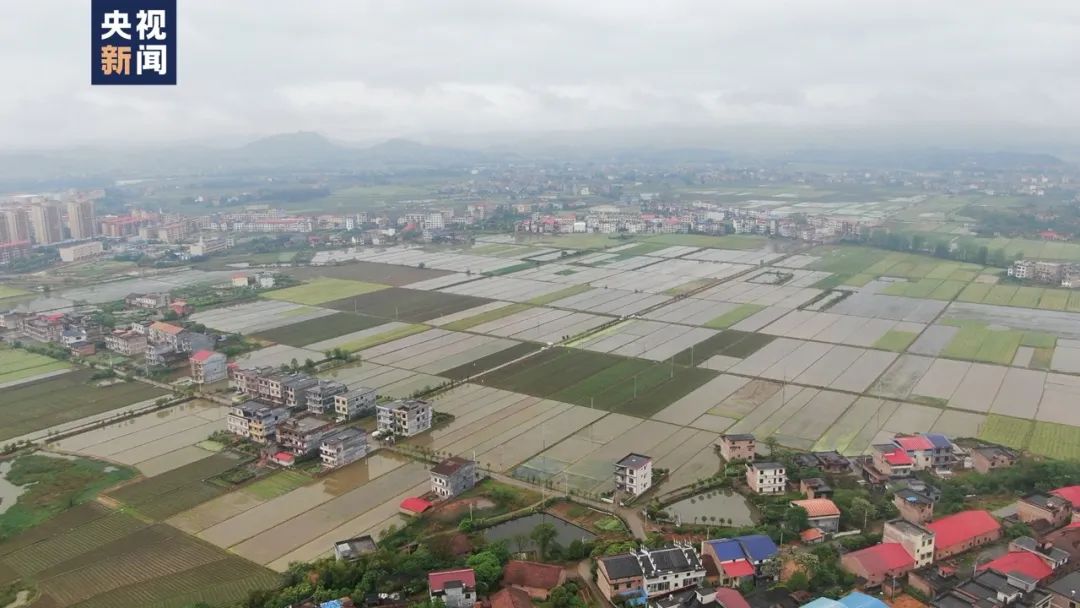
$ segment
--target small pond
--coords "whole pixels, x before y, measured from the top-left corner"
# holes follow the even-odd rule
[[[663,510],[667,512],[672,519],[682,523],[694,524],[693,523],[718,525],[747,526],[756,524],[754,512],[751,506],[743,496],[730,490],[721,490],[717,489],[705,492],[666,506]]]
[[[484,538],[488,541],[507,540],[510,551],[530,551],[538,549],[528,537],[539,523],[551,523],[557,531],[556,542],[566,548],[573,540],[591,541],[597,536],[585,529],[548,514],[532,514],[496,525],[483,531]]]

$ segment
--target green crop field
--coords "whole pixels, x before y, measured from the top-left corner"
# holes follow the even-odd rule
[[[264,501],[270,500],[312,482],[314,478],[296,471],[284,470],[275,472],[244,487],[242,491],[247,494]]]
[[[914,332],[891,330],[883,335],[873,346],[877,348],[898,352],[904,352],[907,348],[919,335]]]
[[[29,293],[28,291],[6,285],[0,285],[0,300],[25,295]]]
[[[1080,460],[1080,427],[1046,422],[1036,421],[1027,448],[1031,452],[1052,458],[1072,460]]]
[[[484,376],[483,384],[531,395],[643,417],[647,417],[685,395],[717,375],[713,371],[619,356],[567,348],[551,348],[518,364],[512,364]]]
[[[130,506],[143,515],[152,519],[163,520],[175,514],[194,507],[226,492],[226,487],[209,482],[210,479],[241,464],[239,457],[228,453],[219,453],[161,474],[123,487],[109,493],[111,497]]]
[[[254,338],[298,347],[384,324],[385,320],[362,315],[350,314],[342,312],[275,328],[254,334]]]
[[[433,291],[416,290],[392,287],[390,288],[326,303],[325,307],[387,319],[409,322],[421,322],[480,306],[492,301],[484,298]]]
[[[942,352],[942,356],[958,359],[996,363],[1007,365],[1011,364],[1016,351],[1024,339],[1024,332],[1015,330],[992,330],[983,324],[973,322],[959,323],[960,330]]]
[[[749,356],[774,340],[776,336],[733,330],[726,330],[682,351],[674,356],[675,365],[697,366],[715,355],[721,355],[742,358]]]
[[[980,430],[978,438],[1017,449],[1026,450],[1038,455],[1065,460],[1080,460],[1080,427],[1040,421],[1035,421],[991,414],[987,418]]]
[[[725,329],[751,316],[764,309],[765,306],[754,304],[742,304],[737,307],[705,323],[705,327],[716,329]]]
[[[0,545],[0,572],[32,581],[42,596],[33,606],[76,606],[80,608],[142,608],[149,607],[178,608],[198,602],[229,604],[245,599],[250,591],[275,587],[281,578],[271,571],[161,524],[150,525],[130,515],[110,511],[94,502],[68,510],[52,519]]]
[[[425,325],[413,324],[386,331],[375,335],[369,336],[340,345],[340,348],[350,353],[360,351],[387,342],[425,331],[431,328]]]
[[[952,300],[964,289],[966,284],[961,281],[942,279],[923,278],[914,282],[894,283],[886,288],[883,293],[890,295],[895,295],[916,298],[926,298],[944,300]]]
[[[990,442],[1018,449],[1026,448],[1031,435],[1034,424],[1031,420],[1022,419],[1005,416],[990,414],[986,419],[979,431],[978,438]]]
[[[504,364],[541,349],[539,344],[523,342],[508,348],[480,358],[468,363],[439,373],[440,376],[457,380],[461,380]]]
[[[323,277],[319,277],[309,283],[268,292],[263,294],[265,298],[287,301],[300,304],[316,305],[353,296],[385,289],[386,285],[349,280]]]
[[[90,380],[91,370],[81,369],[44,379],[28,382],[4,389],[4,398],[0,400],[0,441],[68,422],[155,398],[166,394],[164,390],[139,382],[123,382],[105,387],[95,386]]]
[[[13,349],[0,349],[0,386],[20,380],[37,376],[47,373],[71,368],[70,364],[46,356]]]

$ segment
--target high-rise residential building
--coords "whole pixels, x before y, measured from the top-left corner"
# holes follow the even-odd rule
[[[45,202],[34,205],[31,211],[31,222],[33,226],[33,236],[38,245],[45,245],[59,242],[63,240],[63,234],[60,208],[55,204]]]
[[[17,208],[5,210],[0,218],[1,222],[6,228],[7,238],[5,242],[12,242],[29,241],[31,237],[31,230],[28,215],[25,209]]]
[[[67,203],[68,224],[72,239],[87,239],[96,236],[97,231],[97,227],[95,219],[94,204],[93,200],[75,200]]]

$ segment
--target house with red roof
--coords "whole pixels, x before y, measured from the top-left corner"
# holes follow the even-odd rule
[[[1071,504],[1074,513],[1072,519],[1074,521],[1080,521],[1080,485],[1072,485],[1052,490],[1050,493],[1067,501]]]
[[[847,571],[864,580],[864,587],[876,587],[888,579],[904,576],[915,568],[915,561],[905,548],[898,543],[881,543],[867,548],[845,554],[841,559],[841,566]]]
[[[838,507],[831,500],[824,498],[817,498],[813,499],[797,500],[790,503],[792,507],[798,507],[804,509],[807,513],[809,522],[812,527],[817,528],[826,533],[833,533],[839,530],[839,522],[841,513]]]
[[[1034,553],[1027,551],[1011,551],[987,563],[978,566],[978,570],[990,570],[1006,576],[1014,576],[1018,574],[1033,580],[1040,582],[1050,577],[1053,573],[1053,568],[1043,559]]]
[[[897,445],[891,444],[879,444],[873,446],[872,460],[874,468],[880,473],[892,478],[902,478],[909,477],[914,467],[914,462],[905,450]]]
[[[199,384],[207,384],[225,380],[227,376],[227,359],[224,354],[209,350],[198,350],[189,359],[192,380]]]
[[[415,517],[420,515],[432,507],[434,503],[419,497],[407,497],[399,504],[399,510],[402,514]]]
[[[470,608],[475,605],[477,599],[475,573],[470,567],[462,569],[450,570],[432,572],[428,574],[429,596],[432,601],[441,600],[449,608]]]
[[[534,605],[528,593],[520,589],[510,587],[506,587],[490,596],[490,600],[491,608],[530,608]]]
[[[969,510],[946,516],[924,525],[935,534],[935,543],[934,560],[938,561],[969,550],[998,540],[1002,533],[1001,525],[987,510]]]
[[[552,590],[565,582],[565,570],[559,566],[535,562],[519,560],[509,560],[505,566],[502,581],[502,586],[516,588],[526,592],[532,598],[545,601]]]

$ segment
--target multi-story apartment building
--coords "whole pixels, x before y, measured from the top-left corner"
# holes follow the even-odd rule
[[[409,400],[400,400],[378,405],[376,409],[378,430],[383,433],[399,436],[409,437],[430,429],[432,422],[432,408],[429,402],[411,399]]]
[[[192,380],[198,384],[208,384],[227,379],[227,359],[224,354],[208,350],[201,350],[194,353],[189,359]]]
[[[934,511],[934,501],[927,496],[917,491],[905,488],[895,492],[893,501],[902,519],[917,524],[922,524],[932,520]]]
[[[377,394],[375,389],[364,387],[360,387],[334,396],[334,411],[337,422],[343,422],[374,413],[377,400]]]
[[[704,580],[706,573],[699,555],[692,546],[678,544],[673,547],[652,550],[642,549],[632,553],[600,558],[597,565],[597,585],[603,595],[613,602],[630,597],[655,597],[697,585]]]
[[[883,529],[882,543],[898,543],[913,557],[915,569],[931,564],[934,558],[935,536],[932,531],[922,526],[903,519],[897,519],[886,522]]]
[[[33,227],[33,235],[35,242],[39,245],[46,245],[61,242],[63,238],[62,214],[58,205],[47,202],[42,202],[34,205],[31,209],[30,219]]]
[[[883,475],[894,478],[910,477],[914,465],[913,461],[906,451],[895,443],[873,445],[872,462],[875,469]]]
[[[305,390],[305,406],[308,412],[318,415],[334,411],[335,407],[335,396],[344,394],[348,392],[348,387],[343,383],[331,380],[318,380]]]
[[[72,239],[88,239],[97,235],[97,224],[95,220],[94,203],[92,200],[75,200],[67,203],[68,224]]]
[[[105,336],[105,343],[108,350],[115,352],[120,355],[129,357],[143,354],[147,347],[147,339],[146,335],[131,329],[118,329]]]
[[[753,462],[746,465],[746,481],[751,490],[759,494],[780,494],[786,491],[787,478],[785,465],[777,462]]]
[[[339,468],[356,461],[366,456],[368,452],[368,445],[367,434],[363,429],[355,428],[348,428],[334,433],[324,438],[320,446],[320,455],[324,468],[329,469]]]
[[[324,439],[335,432],[335,423],[319,418],[304,415],[304,416],[290,418],[280,423],[277,428],[278,443],[298,456],[311,454],[319,450]]]
[[[127,295],[124,300],[126,306],[133,308],[154,309],[160,309],[169,306],[171,299],[169,292],[158,292],[156,293],[132,293]]]
[[[470,489],[474,486],[477,480],[476,463],[471,460],[456,456],[452,456],[444,460],[430,470],[431,491],[442,499],[450,498]]]
[[[7,237],[10,242],[19,242],[28,241],[32,238],[32,234],[29,215],[25,209],[17,208],[6,210],[0,220],[6,225],[7,231]]]
[[[264,444],[270,443],[277,438],[276,431],[279,424],[288,418],[289,414],[288,408],[278,407],[270,407],[254,401],[249,401],[231,408],[227,417],[227,430],[231,433]]]
[[[39,342],[59,342],[65,328],[65,315],[61,313],[50,313],[26,317],[20,320],[18,330],[24,335]]]
[[[951,471],[955,463],[954,448],[952,443],[946,436],[936,433],[919,433],[912,435],[899,435],[895,437],[893,442],[907,453],[912,461],[912,470],[918,471],[925,470],[941,473],[947,473]]]
[[[73,262],[92,258],[101,255],[104,250],[103,244],[99,241],[90,241],[58,248],[61,261],[66,262]]]
[[[619,460],[615,466],[615,483],[617,491],[627,493],[633,496],[638,496],[651,488],[652,480],[653,461],[649,456],[632,453]]]
[[[0,264],[8,264],[15,260],[27,257],[29,257],[32,251],[32,247],[29,240],[0,242]]]
[[[754,436],[750,434],[727,434],[720,436],[719,447],[721,456],[728,462],[739,460],[751,461],[755,458],[756,448],[756,441]]]

